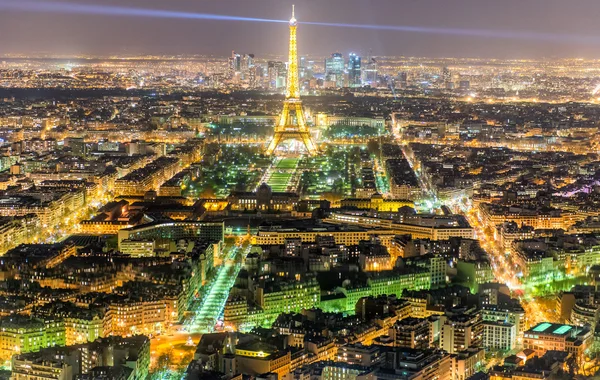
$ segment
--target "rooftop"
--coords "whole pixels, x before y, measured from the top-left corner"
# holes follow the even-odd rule
[[[527,332],[530,333],[538,333],[557,335],[561,336],[571,334],[576,327],[571,325],[559,324],[546,322],[542,322],[535,326]]]

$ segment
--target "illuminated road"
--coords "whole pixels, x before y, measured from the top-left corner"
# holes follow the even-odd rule
[[[236,245],[228,251],[223,264],[217,269],[217,273],[205,292],[201,300],[193,305],[192,309],[195,313],[192,319],[187,322],[185,329],[193,333],[209,333],[214,331],[218,321],[222,316],[229,293],[241,268],[241,264],[236,261],[236,257],[243,248],[244,256],[248,253],[250,247],[242,248]]]
[[[222,265],[217,268],[217,272],[210,283],[206,287],[206,291],[203,292],[204,296],[199,300],[193,301],[189,309],[194,313],[192,317],[186,320],[183,325],[175,326],[167,334],[154,337],[151,341],[151,366],[157,377],[162,379],[173,378],[181,378],[180,373],[192,359],[195,349],[203,333],[210,333],[215,331],[215,326],[221,316],[230,290],[241,267],[240,263],[235,260],[242,249],[245,254],[251,247],[242,248],[237,245],[225,248],[225,257]]]
[[[402,150],[405,157],[411,168],[415,174],[422,190],[422,195],[420,199],[414,203],[416,207],[419,212],[430,212],[435,208],[441,207],[441,204],[438,198],[436,192],[432,188],[428,182],[420,175],[420,171],[415,168],[415,163],[411,160],[411,156],[406,153],[405,149],[405,145],[402,145]]]
[[[102,194],[89,196],[84,207],[77,210],[73,210],[69,215],[62,218],[59,223],[54,226],[49,226],[38,236],[33,239],[34,244],[43,242],[48,243],[59,243],[70,237],[71,235],[79,233],[81,230],[81,222],[90,219],[100,207],[113,199],[112,193],[104,192]]]
[[[390,191],[390,187],[384,171],[383,164],[379,159],[374,159],[374,169],[376,181],[376,185],[378,193],[383,195],[385,197],[393,197]]]
[[[491,231],[485,229],[479,214],[478,210],[474,208],[470,200],[463,198],[457,198],[446,203],[451,208],[456,212],[464,216],[475,231],[475,238],[478,239],[483,249],[488,253],[492,267],[494,275],[498,282],[506,284],[520,299],[525,312],[525,327],[527,328],[543,321],[552,322],[558,322],[555,301],[547,299],[536,299],[523,292],[526,288],[523,288],[518,275],[520,271],[510,255],[506,255],[503,248],[499,246]],[[418,170],[414,170],[415,163],[411,161],[410,156],[405,154],[419,181],[425,196],[425,202],[430,202],[435,205],[440,203],[434,189],[423,179]]]
[[[480,218],[478,211],[471,207],[469,202],[458,201],[451,204],[455,210],[466,217],[470,225],[474,228],[476,236],[482,246],[489,256],[495,278],[500,282],[505,284],[519,297],[522,306],[525,312],[525,329],[542,322],[558,322],[558,316],[555,308],[556,306],[554,301],[550,300],[534,298],[523,292],[527,289],[523,287],[520,281],[519,272],[521,271],[515,263],[510,255],[506,255],[503,249],[499,246],[492,233],[486,230]]]
[[[152,372],[160,369],[171,371],[179,371],[187,365],[192,358],[201,336],[200,334],[191,334],[183,332],[175,332],[168,335],[157,336],[151,339],[151,359],[150,368]]]

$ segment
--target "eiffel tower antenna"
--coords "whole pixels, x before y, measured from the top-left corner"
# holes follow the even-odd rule
[[[289,52],[289,63],[286,90],[286,95],[278,123],[275,128],[275,131],[266,151],[266,155],[272,155],[279,144],[283,141],[291,139],[295,139],[303,142],[309,155],[316,155],[318,152],[317,148],[313,141],[309,131],[306,125],[300,93],[299,85],[298,70],[297,37],[297,21],[295,17],[295,6],[292,7],[292,16],[289,22],[290,33]]]

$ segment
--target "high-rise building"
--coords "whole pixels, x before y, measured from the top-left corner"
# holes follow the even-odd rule
[[[312,60],[308,60],[306,63],[305,70],[304,68],[305,73],[305,77],[308,79],[312,79],[314,75],[314,70],[315,62]]]
[[[254,61],[255,55],[253,54],[244,54],[243,58],[242,59],[242,71],[248,69],[255,66]]]
[[[242,78],[245,80],[249,80],[251,75],[254,75],[255,71],[254,70],[255,65],[254,62],[254,54],[244,54],[241,59],[241,65],[240,70],[242,74]]]
[[[361,80],[362,67],[361,66],[361,57],[351,52],[348,59],[347,71],[348,69],[348,77],[349,87],[360,87],[362,83]]]
[[[263,81],[268,74],[267,75],[267,70],[265,70],[265,67],[260,65],[256,65],[255,67],[254,74],[255,75],[257,84],[263,84]]]
[[[369,58],[362,69],[362,83],[365,85],[376,86],[378,81],[378,62],[373,58]]]
[[[232,75],[236,73],[241,71],[241,55],[236,53],[234,52],[236,51],[232,51],[232,55],[229,59],[229,68],[230,72]]]
[[[306,57],[300,57],[299,62],[299,77],[303,79],[306,77],[307,60]]]
[[[267,69],[268,70],[269,86],[270,89],[278,89],[286,86],[286,82],[287,70],[284,62],[278,61],[269,61]]]
[[[342,87],[344,83],[344,61],[342,53],[333,53],[330,58],[325,59],[325,80],[335,82],[336,87]]]

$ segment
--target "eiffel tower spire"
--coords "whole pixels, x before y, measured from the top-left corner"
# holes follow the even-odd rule
[[[296,139],[303,142],[309,155],[316,155],[318,152],[306,125],[299,88],[298,69],[297,40],[297,21],[295,17],[295,8],[293,5],[292,16],[289,22],[290,33],[288,69],[286,92],[286,96],[281,114],[273,136],[266,151],[266,155],[272,155],[279,144],[283,141],[291,139]]]

